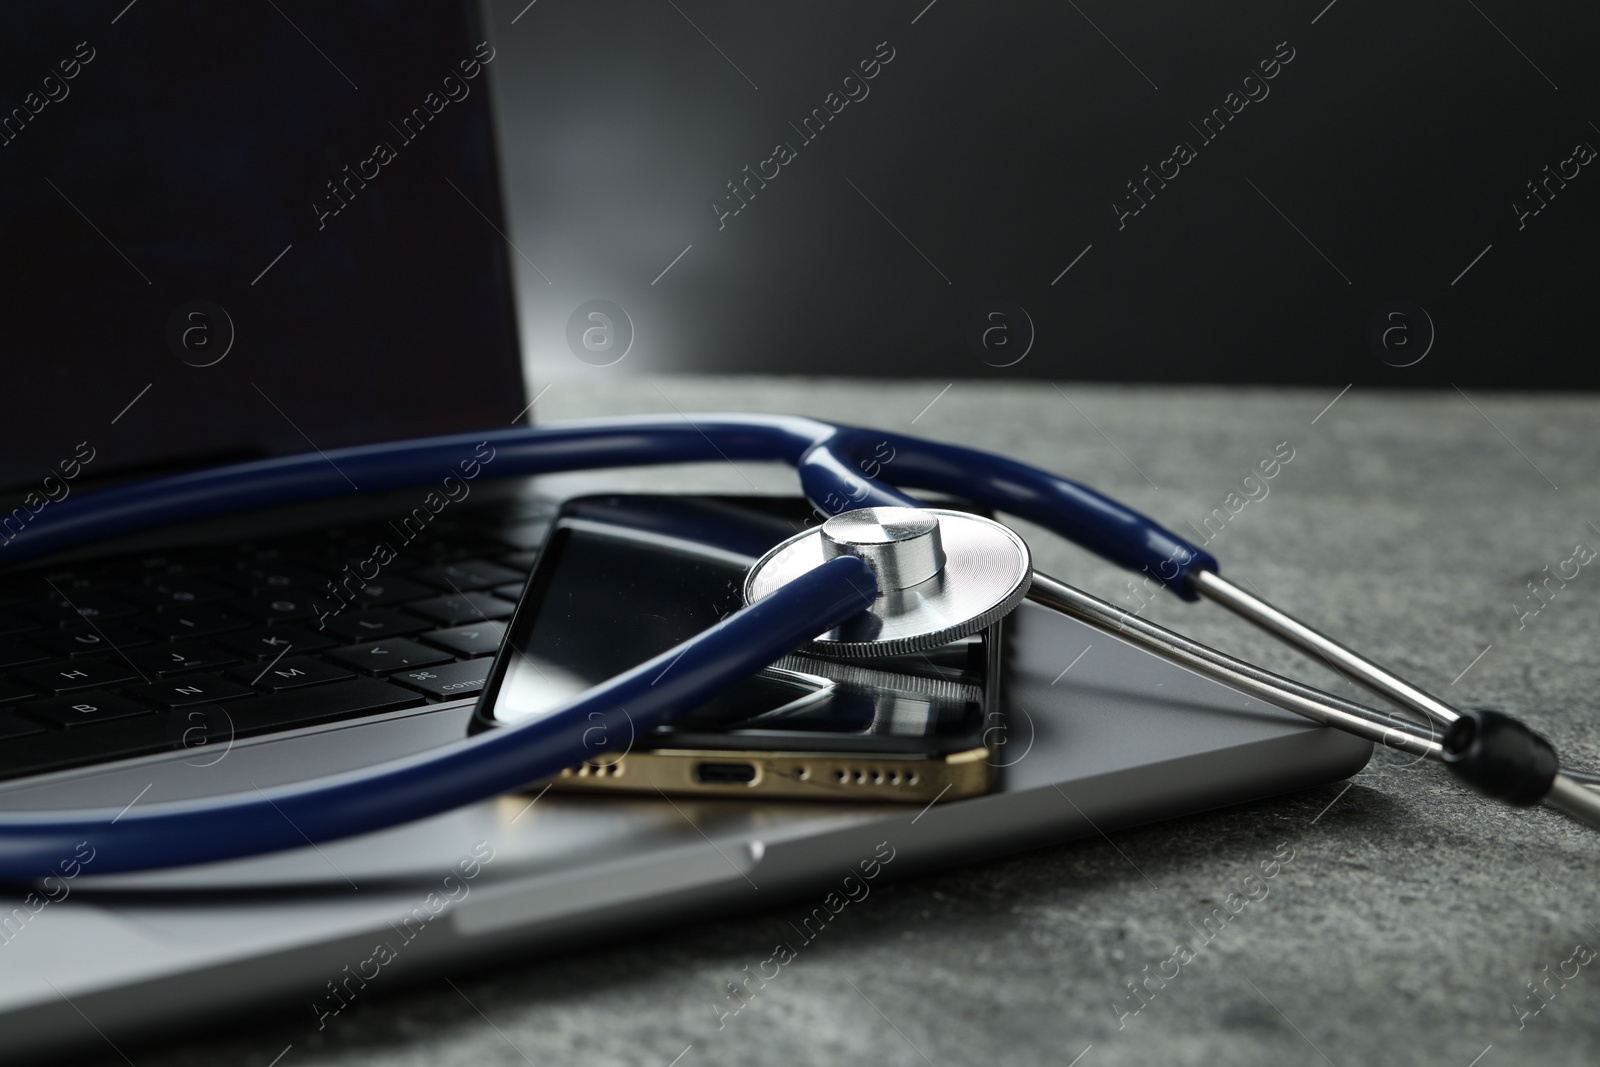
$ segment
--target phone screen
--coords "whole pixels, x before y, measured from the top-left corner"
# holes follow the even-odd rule
[[[558,519],[530,579],[477,709],[480,725],[518,723],[547,713],[583,691],[672,647],[741,607],[743,575],[762,553],[814,520],[805,501],[767,498],[608,496],[571,501]],[[788,656],[669,725],[635,741],[635,748],[684,748],[932,753],[963,751],[982,745],[992,651],[984,634],[930,652],[874,661],[837,661],[799,654]]]

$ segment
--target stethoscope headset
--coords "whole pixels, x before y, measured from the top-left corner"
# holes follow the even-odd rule
[[[482,443],[494,449],[494,474],[504,476],[685,462],[783,461],[797,468],[802,489],[826,520],[775,547],[751,569],[745,584],[747,606],[695,637],[541,716],[404,758],[321,779],[200,800],[143,804],[129,809],[9,813],[0,818],[0,881],[37,880],[85,840],[94,848],[95,874],[192,865],[290,849],[392,827],[526,787],[599,753],[606,741],[653,730],[798,648],[850,659],[925,650],[979,631],[1029,599],[1071,615],[1210,678],[1321,723],[1444,765],[1470,788],[1515,806],[1545,803],[1600,829],[1600,777],[1561,769],[1551,743],[1506,714],[1454,707],[1220,577],[1216,560],[1138,513],[1086,487],[1022,463],[963,447],[798,417],[741,414],[603,419],[355,447],[215,468],[77,495],[46,508],[4,551],[7,565],[161,526],[346,495],[352,482],[371,494],[433,483]],[[1213,600],[1421,719],[1379,712],[1236,660],[1033,570],[1026,542],[1000,523],[961,512],[926,508],[890,484],[944,494],[1036,523],[1130,570],[1144,573],[1184,600]]]

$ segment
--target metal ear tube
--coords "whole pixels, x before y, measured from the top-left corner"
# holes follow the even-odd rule
[[[1224,654],[1042,574],[1035,574],[1028,597],[1148,649],[1210,678],[1272,702],[1322,724],[1342,729],[1381,744],[1441,762],[1462,782],[1483,795],[1520,807],[1543,803],[1600,830],[1600,794],[1559,769],[1556,754],[1549,742],[1515,719],[1496,712],[1472,710],[1458,712],[1434,698],[1428,698],[1456,715],[1442,735],[1422,724],[1333,696]]]
[[[1600,829],[1600,794],[1561,772],[1551,744],[1512,717],[1490,711],[1461,711],[1205,569],[1191,571],[1190,587],[1437,725],[1444,731],[1330,695],[1221,653],[1045,575],[1033,573],[1026,543],[1006,526],[959,511],[882,506],[841,513],[775,547],[749,571],[744,589],[750,602],[826,560],[850,555],[865,561],[878,580],[880,592],[868,611],[809,642],[806,651],[841,658],[889,656],[930,649],[987,627],[1027,598],[1061,611],[1203,675],[1291,710],[1316,722],[1442,763],[1462,782],[1483,795],[1520,807],[1543,802]]]
[[[1544,802],[1593,827],[1600,828],[1600,794],[1561,769],[1552,744],[1520,722],[1499,712],[1458,709],[1211,571],[1197,571],[1189,577],[1194,590],[1312,657],[1333,667],[1358,684],[1444,728],[1441,750],[1429,756],[1443,762],[1459,780],[1483,795],[1520,807]]]

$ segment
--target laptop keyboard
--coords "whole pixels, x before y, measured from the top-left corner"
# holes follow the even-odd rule
[[[521,501],[455,509],[432,520],[425,533],[408,541],[393,524],[377,522],[223,546],[206,546],[31,569],[0,577],[0,780],[169,750],[190,750],[199,764],[221,759],[231,740],[476,696],[482,685],[555,509],[544,501]],[[374,547],[404,545],[379,567]]]

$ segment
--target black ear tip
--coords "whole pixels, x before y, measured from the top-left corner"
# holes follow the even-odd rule
[[[1446,730],[1441,742],[1443,761],[1459,779],[1486,796],[1519,806],[1535,805],[1547,794],[1560,767],[1554,748],[1546,739],[1512,717],[1489,709],[1467,709]]]

